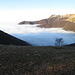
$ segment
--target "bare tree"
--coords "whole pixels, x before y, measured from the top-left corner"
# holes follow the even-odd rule
[[[56,46],[62,46],[64,41],[63,42],[63,38],[56,38],[55,43]]]

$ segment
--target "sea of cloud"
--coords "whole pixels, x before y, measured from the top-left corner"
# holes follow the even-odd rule
[[[70,31],[66,31],[61,28],[45,28],[35,27],[38,25],[18,25],[18,23],[24,20],[31,21],[38,20],[50,17],[50,15],[54,14],[55,13],[58,15],[59,14],[63,15],[67,13],[68,14],[73,13],[75,10],[74,8],[74,10],[66,9],[35,9],[31,10],[0,10],[0,30],[1,30],[14,36],[27,42],[35,46],[47,46],[51,45],[54,46],[55,40],[57,38],[63,38],[63,42],[64,40],[63,44],[68,44],[75,43],[75,33]]]
[[[0,30],[1,30],[14,36],[31,44],[31,45],[38,46],[54,46],[55,44],[56,37],[57,38],[63,38],[63,42],[64,40],[63,45],[72,44],[70,43],[75,43],[75,33],[71,31],[66,31],[61,28],[45,28],[35,27],[38,25],[19,25],[16,23],[5,23],[3,24],[4,23],[0,24]]]

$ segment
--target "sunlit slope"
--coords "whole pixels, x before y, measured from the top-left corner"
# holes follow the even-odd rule
[[[62,16],[68,18],[64,20],[68,23],[64,26],[65,31],[66,30],[70,30],[75,32],[75,14],[69,14]]]
[[[64,15],[63,18],[67,17],[65,18],[68,18],[64,20],[66,21],[70,21],[69,22],[75,23],[75,14],[66,14],[68,15]]]

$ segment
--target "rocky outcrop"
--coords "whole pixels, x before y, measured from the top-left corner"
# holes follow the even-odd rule
[[[20,24],[35,24],[33,22],[27,21],[23,21],[23,22],[18,23]]]
[[[9,45],[15,45],[28,46],[32,46],[26,42],[23,41],[19,39],[8,34],[0,30],[0,44]]]

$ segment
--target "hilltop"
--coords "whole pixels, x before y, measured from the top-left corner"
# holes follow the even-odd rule
[[[37,21],[23,21],[19,23],[20,25],[25,24],[29,24],[33,25],[36,24],[40,24],[39,27],[50,28],[54,28],[52,27],[56,28],[59,27],[64,29],[67,30],[74,31],[75,33],[75,14],[69,14],[65,15],[62,15],[64,16],[58,15],[52,15],[48,18]]]

